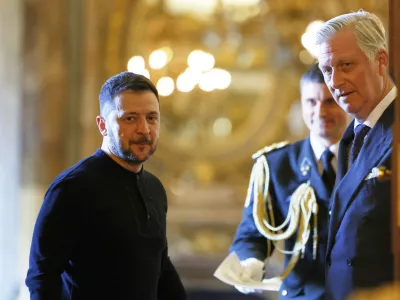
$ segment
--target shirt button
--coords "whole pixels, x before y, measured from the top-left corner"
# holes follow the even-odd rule
[[[287,290],[282,290],[281,294],[283,295],[281,296],[287,296],[288,293]]]
[[[331,215],[331,210],[329,210],[329,215]]]
[[[346,263],[348,266],[352,266],[353,264],[353,260],[349,258],[346,259]]]

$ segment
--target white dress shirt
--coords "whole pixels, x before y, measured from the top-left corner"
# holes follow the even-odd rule
[[[378,104],[369,115],[366,120],[363,124],[371,128],[373,128],[383,113],[394,100],[396,98],[397,94],[397,88],[393,87],[389,93],[383,98],[383,100],[378,103]],[[355,128],[362,122],[360,122],[356,119],[355,118],[354,127]]]

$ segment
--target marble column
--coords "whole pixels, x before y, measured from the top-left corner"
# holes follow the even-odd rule
[[[19,189],[21,172],[21,129],[21,58],[23,26],[22,0],[0,0],[0,39],[1,43],[0,52],[0,130],[2,134],[2,140],[0,148],[0,300],[15,299],[18,289],[18,242],[20,199]]]
[[[56,175],[68,167],[78,159],[79,135],[80,130],[78,112],[81,99],[80,95],[81,79],[81,26],[83,19],[83,13],[80,0],[23,0],[23,10],[25,19],[23,53],[23,69],[22,124],[23,128],[22,143],[21,206],[21,227],[19,232],[20,242],[19,260],[20,264],[19,273],[21,278],[20,285],[20,299],[29,299],[28,292],[23,282],[28,266],[28,258],[34,224],[45,193],[50,183]]]

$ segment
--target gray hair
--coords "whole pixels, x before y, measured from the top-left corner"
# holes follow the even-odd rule
[[[387,50],[387,45],[384,26],[381,21],[376,15],[360,9],[359,11],[351,13],[340,15],[324,23],[316,33],[315,42],[317,46],[318,46],[325,42],[334,35],[345,28],[351,28],[355,35],[359,47],[371,61],[374,60],[379,50],[383,49]]]

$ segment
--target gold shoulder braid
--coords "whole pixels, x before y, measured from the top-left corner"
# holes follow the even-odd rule
[[[309,182],[301,184],[292,195],[289,207],[289,212],[284,222],[280,226],[275,226],[275,221],[273,211],[273,207],[269,193],[270,171],[265,154],[274,150],[286,146],[288,142],[283,142],[268,146],[255,153],[252,157],[256,160],[252,170],[245,206],[247,207],[250,203],[251,195],[254,200],[253,207],[253,216],[255,224],[260,233],[267,238],[267,255],[270,256],[272,249],[272,243],[276,244],[276,241],[284,241],[288,239],[297,232],[297,237],[296,242],[292,250],[284,250],[274,247],[282,253],[292,255],[290,260],[286,268],[280,275],[273,278],[262,280],[269,283],[283,280],[291,272],[298,261],[301,254],[304,258],[305,248],[311,232],[311,217],[314,216],[313,237],[313,259],[316,259],[317,244],[318,240],[317,223],[317,219],[318,207],[314,190],[311,186]],[[288,228],[283,232],[281,231],[286,227]]]
[[[252,155],[252,159],[256,160],[251,173],[249,186],[247,192],[247,194],[245,204],[245,208],[246,206],[247,208],[250,203],[251,195],[253,188],[254,181],[254,177],[256,174],[255,170],[257,165],[260,158],[261,157],[268,153],[273,151],[284,147],[290,143],[287,141],[283,141],[278,143],[274,143],[259,150],[255,153]],[[268,177],[267,179],[269,183],[269,171],[268,173]]]
[[[268,153],[274,150],[282,148],[289,144],[289,142],[287,141],[281,141],[283,142],[275,143],[274,143],[261,149],[252,155],[252,158],[255,159],[259,158],[260,156]]]

